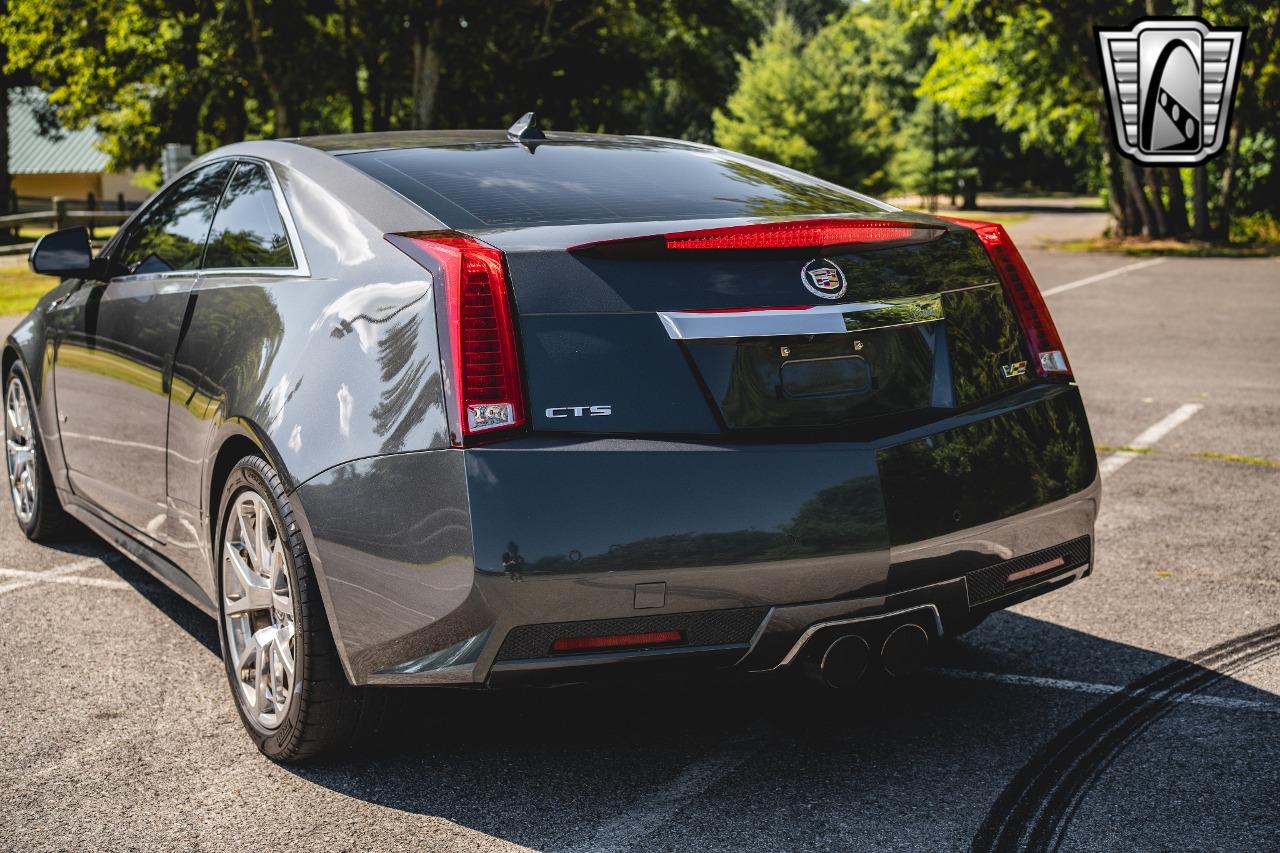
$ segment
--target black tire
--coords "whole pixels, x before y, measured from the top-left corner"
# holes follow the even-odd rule
[[[250,737],[261,752],[276,762],[290,763],[308,760],[350,746],[378,701],[369,688],[354,688],[346,678],[327,621],[308,553],[287,493],[274,469],[262,458],[250,455],[237,462],[229,474],[221,497],[215,556],[219,582],[219,634],[226,673],[236,709]],[[231,656],[223,588],[224,546],[228,518],[237,501],[248,490],[258,493],[272,513],[275,530],[285,534],[284,549],[292,590],[294,617],[294,676],[286,712],[275,728],[265,728],[246,706]]]
[[[4,402],[7,408],[11,384],[17,382],[26,401],[30,426],[30,445],[35,458],[30,470],[34,484],[34,510],[25,520],[14,498],[14,471],[6,454],[6,468],[15,517],[24,534],[29,540],[44,543],[62,540],[79,531],[79,526],[63,507],[59,498],[48,467],[42,436],[27,378],[19,362],[15,361],[8,370],[4,384]],[[11,424],[6,412],[4,428],[6,446],[11,437]]]

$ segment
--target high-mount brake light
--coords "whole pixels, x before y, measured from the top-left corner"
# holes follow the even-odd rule
[[[511,300],[501,251],[476,239],[458,234],[436,234],[404,238],[429,255],[438,265],[443,280],[452,372],[453,392],[457,406],[455,445],[468,438],[521,426],[527,421]]]
[[[1046,304],[1025,262],[1004,228],[999,223],[942,217],[975,231],[995,267],[1002,284],[1012,304],[1030,350],[1033,367],[1042,375],[1071,376],[1071,369],[1061,340]]]
[[[794,249],[825,250],[838,248],[852,251],[929,242],[945,234],[945,229],[925,224],[891,220],[810,219],[709,228],[595,242],[572,247],[571,252],[594,250],[625,251],[629,248],[674,251],[736,251]]]

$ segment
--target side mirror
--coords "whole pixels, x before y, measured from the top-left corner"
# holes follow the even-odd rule
[[[53,232],[45,235],[38,240],[30,253],[29,262],[32,271],[39,274],[60,276],[64,278],[79,277],[90,277],[96,272],[87,227],[74,227]]]

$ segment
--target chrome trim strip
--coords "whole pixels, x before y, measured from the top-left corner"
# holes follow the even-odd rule
[[[445,684],[449,685],[470,684],[479,680],[475,676],[477,665],[474,663],[449,666],[432,670],[400,673],[387,670],[376,671],[369,674],[366,683],[372,685],[390,685],[397,684],[408,685]]]
[[[768,626],[773,618],[777,608],[776,606],[771,606],[750,639],[748,650],[739,661],[739,663],[754,651],[758,643],[765,633]]]
[[[260,272],[309,277],[310,271],[296,224],[276,172],[276,164],[269,161],[250,157],[238,157],[242,161],[255,162],[263,164],[269,176],[279,212],[283,221],[295,262],[294,268],[262,268]],[[211,269],[201,271],[207,273],[221,273],[222,269]]]
[[[943,626],[937,606],[933,604],[923,604],[891,612],[859,617],[833,620],[817,623],[811,626],[804,631],[793,646],[779,663],[770,670],[775,670],[790,665],[806,642],[818,631],[826,628],[889,618],[918,611],[927,610],[932,612],[938,636],[943,636]]]
[[[247,268],[220,268],[204,269],[199,271],[202,276],[233,276],[237,275],[258,277],[265,276],[292,277],[309,277],[311,273],[307,269],[289,268],[245,267]]]
[[[130,282],[167,279],[172,278],[196,278],[200,273],[200,269],[191,269],[189,270],[177,270],[116,276],[110,279],[110,282]]]
[[[837,334],[934,322],[944,319],[941,292],[930,295],[818,306],[804,309],[775,309],[751,311],[701,312],[658,312],[658,317],[672,340],[697,340],[788,336],[818,334]]]

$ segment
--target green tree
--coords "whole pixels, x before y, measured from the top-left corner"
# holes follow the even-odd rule
[[[737,74],[734,56],[760,35],[759,0],[706,4],[691,0],[514,0],[508,3],[455,0],[103,0],[89,5],[12,0],[0,23],[9,71],[26,74],[49,94],[59,122],[67,126],[98,125],[117,167],[153,167],[164,142],[183,142],[199,152],[241,138],[435,127],[503,127],[526,110],[537,109],[551,128],[662,134],[711,139],[711,111],[727,97]],[[839,0],[800,2],[813,16],[839,5]]]
[[[790,15],[780,14],[760,41],[740,61],[738,84],[722,111],[714,113],[716,141],[723,146],[762,157],[871,192],[886,189],[897,114],[892,72],[901,67],[902,46],[881,20],[862,7],[854,7],[807,38]]]
[[[963,196],[963,206],[970,209],[976,205],[976,194],[979,185],[981,150],[972,137],[972,127],[976,122],[961,118],[954,111],[931,100],[922,98],[903,128],[891,167],[894,186],[900,190],[930,197],[940,195]]]
[[[969,118],[987,117],[1020,134],[1025,144],[1043,145],[1067,156],[1088,150],[1088,163],[1101,174],[1111,211],[1120,235],[1183,236],[1193,230],[1201,236],[1227,236],[1238,205],[1242,169],[1251,167],[1241,150],[1244,140],[1261,136],[1275,138],[1280,100],[1277,90],[1277,18],[1280,7],[1271,0],[1238,0],[1180,4],[1150,0],[1144,4],[1099,0],[1035,2],[1028,0],[955,0],[945,7],[946,35],[939,38],[937,57],[924,80],[921,92]],[[1202,14],[1218,25],[1246,25],[1249,29],[1243,52],[1234,123],[1222,157],[1194,170],[1143,167],[1119,156],[1114,145],[1092,30],[1098,25],[1126,24],[1145,14]],[[1249,154],[1274,149],[1256,145]],[[1271,168],[1274,160],[1250,168]]]

